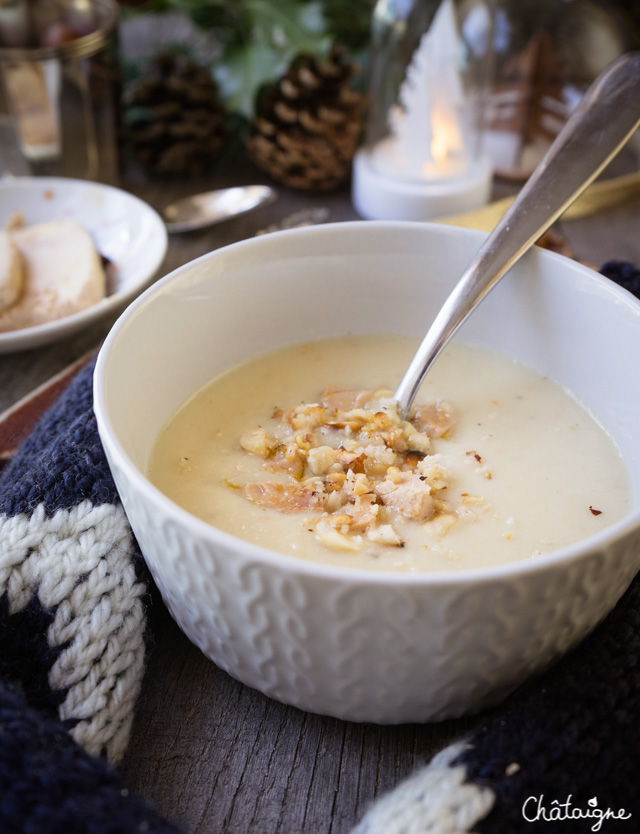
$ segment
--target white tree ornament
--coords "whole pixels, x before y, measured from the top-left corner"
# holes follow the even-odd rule
[[[467,167],[469,160],[465,145],[463,115],[465,108],[465,96],[459,67],[459,36],[453,0],[443,0],[436,13],[429,29],[422,37],[409,65],[399,96],[399,104],[393,107],[389,114],[389,122],[395,147],[388,146],[387,151],[392,153],[387,163],[397,166],[399,175],[413,178],[430,179],[458,175]]]

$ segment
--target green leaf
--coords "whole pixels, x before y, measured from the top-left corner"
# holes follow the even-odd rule
[[[228,109],[243,114],[247,119],[253,116],[257,91],[264,83],[275,80],[285,73],[290,63],[296,55],[304,52],[319,56],[326,55],[330,49],[331,41],[322,12],[322,3],[317,0],[306,3],[292,0],[245,0],[244,9],[251,23],[250,42],[245,46],[229,50],[212,70],[219,87],[221,96]]]
[[[188,15],[201,28],[211,32],[222,46],[222,56],[211,70],[219,86],[221,97],[227,109],[249,118],[253,117],[257,90],[265,84],[276,80],[285,73],[291,61],[301,52],[321,57],[326,56],[333,42],[347,45],[351,52],[363,50],[368,42],[370,18],[374,0],[256,0],[148,0],[139,9],[143,11],[178,11]]]
[[[147,0],[135,9],[135,14],[173,12],[181,13],[190,17],[198,27],[204,30],[213,30],[224,43],[239,43],[246,42],[250,28],[250,22],[247,17],[243,0]]]
[[[124,109],[122,115],[123,120],[126,125],[131,125],[143,122],[150,123],[154,121],[156,117],[156,115],[153,109],[149,107],[137,106],[131,106]]]
[[[225,60],[218,62],[213,69],[214,77],[219,87],[220,95],[228,110],[242,114],[247,118],[251,118],[254,111],[254,103],[256,92],[265,80],[277,77],[285,71],[288,63],[285,55],[276,53],[266,43],[257,43],[249,47],[237,50]]]
[[[252,21],[254,39],[269,43],[275,50],[285,50],[291,53],[304,52],[315,52],[326,48],[324,41],[327,31],[322,12],[322,2],[301,3],[297,0],[246,0],[246,9]]]
[[[324,0],[323,4],[325,17],[329,28],[336,42],[347,47],[352,51],[364,50],[369,46],[370,38],[371,21],[375,0],[334,0]]]

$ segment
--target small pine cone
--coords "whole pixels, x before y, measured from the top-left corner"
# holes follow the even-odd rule
[[[124,112],[127,138],[134,156],[149,173],[160,175],[176,175],[195,176],[205,172],[220,153],[226,142],[224,109],[220,103],[216,84],[206,69],[187,57],[169,53],[161,53],[154,58],[145,74],[132,83],[126,92]]]
[[[343,183],[350,173],[351,163],[360,138],[365,98],[350,88],[354,66],[344,60],[342,52],[334,47],[328,60],[320,61],[309,55],[301,55],[293,61],[285,75],[277,82],[264,89],[258,99],[256,116],[252,123],[247,145],[249,156],[256,165],[276,180],[288,187],[316,191],[331,191]]]

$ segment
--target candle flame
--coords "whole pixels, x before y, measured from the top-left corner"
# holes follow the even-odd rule
[[[457,157],[465,151],[459,123],[436,110],[431,113],[433,133],[430,148],[435,167],[439,167],[447,162],[450,157]]]
[[[457,119],[453,118],[451,112],[443,112],[435,107],[431,112],[432,137],[429,147],[429,154],[430,158],[425,165],[425,170],[431,173],[439,173],[444,174],[458,167],[465,154],[465,145],[460,123]]]

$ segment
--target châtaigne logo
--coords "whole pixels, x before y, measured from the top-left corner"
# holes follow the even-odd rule
[[[555,799],[547,803],[544,796],[529,796],[523,804],[522,813],[525,820],[533,823],[542,821],[546,822],[584,819],[589,820],[595,820],[590,831],[597,832],[601,831],[604,821],[608,819],[626,820],[630,819],[632,815],[623,809],[614,810],[610,808],[605,809],[598,806],[598,797],[593,797],[587,801],[587,807],[582,807],[573,804],[571,793],[563,803]]]

